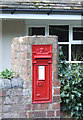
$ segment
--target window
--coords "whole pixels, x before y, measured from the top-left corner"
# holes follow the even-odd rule
[[[80,26],[76,27],[72,27],[72,38],[71,51],[71,61],[76,62],[74,61],[78,61],[75,63],[83,63],[83,41],[82,43],[83,39],[83,27],[78,27]]]
[[[46,25],[45,27],[45,24],[42,28],[42,26],[38,27],[40,26],[30,27],[28,29],[28,33],[30,34],[27,34],[32,36],[33,35],[54,35],[58,36],[58,42],[59,46],[62,46],[62,49],[66,59],[67,63],[81,63],[79,64],[83,63],[83,27],[78,26],[66,25]]]
[[[45,28],[43,27],[29,27],[29,36],[36,35],[45,35]]]
[[[76,63],[82,63],[83,59],[83,51],[82,53],[83,49],[83,44],[80,42],[79,41],[83,40],[83,28],[79,27],[74,27],[66,25],[50,25],[49,28],[49,35],[57,35],[58,37],[58,42],[59,46],[62,46],[62,49],[64,54],[67,61],[67,62]]]
[[[83,28],[82,27],[76,28],[78,27],[73,27],[73,40],[83,40]]]
[[[67,25],[50,25],[49,28],[49,35],[54,35],[58,36],[58,42],[59,46],[62,46],[62,49],[64,54],[67,61],[69,61],[69,26]]]
[[[50,25],[49,28],[49,35],[54,35],[58,36],[58,42],[68,42],[69,40],[69,27],[67,26],[58,26],[60,25],[56,26]]]
[[[72,45],[71,50],[72,48],[72,61],[83,61],[83,45],[74,45],[76,44]]]
[[[69,50],[68,45],[64,45],[61,44],[58,46],[62,46],[62,49],[66,60],[68,61],[69,60],[69,56],[68,53],[69,55]]]

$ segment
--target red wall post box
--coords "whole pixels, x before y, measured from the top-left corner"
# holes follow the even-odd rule
[[[32,103],[48,103],[52,102],[52,45],[32,45]]]

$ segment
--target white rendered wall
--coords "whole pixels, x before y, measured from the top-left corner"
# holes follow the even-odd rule
[[[0,19],[0,73],[2,69],[2,19]]]
[[[28,35],[28,27],[32,27],[43,26],[45,27],[45,35],[49,35],[49,25],[65,25],[74,26],[72,25],[76,26],[80,26],[81,24],[81,20],[75,20],[77,21],[73,20],[72,21],[70,20],[65,21],[67,20],[36,20],[38,19],[32,20],[29,19],[24,21],[22,20],[17,19],[19,20],[12,20],[14,19],[8,20],[4,19],[2,25],[2,33],[3,31],[2,36],[2,45],[3,43],[2,48],[3,46],[2,51],[2,55],[3,61],[2,59],[3,65],[2,63],[3,70],[7,68],[10,69],[11,67],[11,47],[12,39],[16,37]],[[0,60],[0,66],[1,64],[1,58]],[[1,38],[0,41],[1,43]],[[1,49],[1,45],[0,47]]]
[[[7,69],[11,69],[11,47],[12,39],[16,37],[23,36],[24,36],[24,21],[22,20],[3,20],[2,25],[2,70],[5,70],[7,67]]]

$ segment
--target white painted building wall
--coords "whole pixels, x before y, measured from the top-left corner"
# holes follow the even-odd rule
[[[11,47],[12,39],[16,37],[28,35],[28,27],[34,27],[41,26],[45,27],[45,35],[49,35],[49,25],[63,25],[76,26],[80,26],[81,24],[81,20],[58,20],[52,19],[44,20],[46,19],[41,20],[35,19],[31,20],[33,19],[22,20],[21,18],[21,20],[17,19],[16,20],[12,19],[10,21],[9,17],[8,19],[4,19],[2,25],[2,68],[1,70],[0,68],[0,72],[3,68],[4,71],[6,68],[10,69],[11,67]],[[1,64],[1,58],[0,60],[0,66]],[[1,44],[1,40],[0,38],[0,42]],[[0,43],[0,47],[1,49],[1,45]],[[70,35],[71,37],[71,32]]]
[[[0,72],[2,69],[2,19],[0,19]]]
[[[25,25],[24,27],[24,21],[22,20],[3,20],[2,25],[2,70],[5,70],[6,68],[9,69],[11,68],[11,45],[13,38],[21,36],[24,36],[24,32],[25,28],[24,30]],[[1,61],[0,59],[0,63],[1,65]],[[0,41],[1,43],[1,38]],[[0,70],[1,72],[1,68]]]

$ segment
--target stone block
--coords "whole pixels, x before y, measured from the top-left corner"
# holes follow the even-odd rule
[[[0,113],[0,120],[2,120],[2,113]]]
[[[23,89],[23,95],[25,96],[29,96],[29,90],[27,89]]]
[[[54,91],[54,95],[60,95],[60,88],[55,88]]]
[[[11,89],[8,89],[6,92],[6,96],[10,96],[11,94]]]
[[[13,96],[22,96],[23,95],[23,91],[22,93],[23,90],[20,88],[16,88],[15,90],[13,87],[11,94]]]
[[[58,110],[56,110],[56,116],[60,116],[60,109]]]
[[[32,110],[47,110],[49,108],[49,104],[33,104],[32,106]]]
[[[20,51],[24,51],[27,50],[25,46],[26,45],[20,44]]]
[[[54,59],[53,62],[53,67],[54,65],[57,66],[58,64],[58,63],[56,59]]]
[[[19,78],[17,78],[18,86],[20,88],[22,88],[23,84],[22,85],[22,80]]]
[[[0,79],[0,89],[4,88],[5,86],[3,80],[4,79]]]
[[[29,74],[27,79],[30,81],[31,81],[31,74],[30,76]]]
[[[19,59],[15,58],[17,59],[12,59],[15,61],[13,61],[15,65],[19,65]]]
[[[47,110],[49,108],[49,104],[41,104],[41,109],[43,110]]]
[[[2,105],[2,97],[0,97],[0,105]]]
[[[41,110],[41,104],[32,104],[32,110]]]
[[[6,93],[7,92],[3,89],[1,90],[0,91],[0,97],[5,97]]]
[[[54,111],[53,110],[51,111],[47,111],[47,117],[52,117],[50,118],[54,117]]]
[[[56,53],[58,49],[58,45],[57,44],[53,44],[53,51],[55,52],[56,50]]]
[[[0,105],[0,114],[2,111],[2,105]]]
[[[53,86],[56,87],[60,87],[60,81],[55,81],[57,80],[53,81]]]
[[[24,81],[28,80],[28,74],[22,74],[22,76],[21,76]]]
[[[8,88],[6,89],[11,88],[11,81],[8,79],[4,79],[4,82],[3,80],[5,88]]]
[[[18,53],[16,54],[18,59],[20,58],[20,52],[16,52]]]
[[[3,105],[2,110],[3,113],[7,113],[11,112],[11,107],[13,106],[9,105]]]
[[[53,98],[53,102],[60,102],[60,96],[54,96]]]
[[[11,100],[12,98],[12,104],[22,103],[21,102],[21,100],[22,96],[12,96]]]
[[[52,107],[52,109],[57,110],[55,109],[60,109],[60,103],[54,103]]]
[[[31,45],[27,45],[27,51],[30,53],[32,50],[32,46]]]
[[[12,117],[12,113],[3,113],[2,116],[2,118],[11,118]]]
[[[30,112],[29,115],[30,118],[45,118],[46,116],[46,111],[36,111],[34,112]]]
[[[4,104],[12,104],[12,101],[10,97],[5,97]]]
[[[22,68],[22,72],[23,74],[27,74],[28,70],[28,67],[27,66],[23,66]]]
[[[23,51],[22,54],[22,59],[24,59],[28,58],[27,52],[25,51]],[[29,52],[29,54],[30,54],[30,53]]]
[[[27,118],[27,113],[22,111],[22,112],[19,113],[19,117],[25,119],[23,118]]]
[[[27,53],[27,57],[26,58],[30,59],[31,58],[31,54],[29,53]]]
[[[24,96],[22,100],[23,101],[24,99],[24,103],[27,104],[31,104],[32,102],[31,95],[27,96]],[[25,99],[25,97],[26,97],[26,98]]]
[[[12,88],[13,87],[18,87],[18,82],[16,78],[12,78],[11,81]]]
[[[29,104],[28,103],[26,111],[27,110],[31,110],[31,104]]]
[[[58,79],[58,75],[55,71],[53,74],[54,81]]]
[[[19,65],[26,66],[27,66],[27,60],[25,59],[20,59],[19,64]]]
[[[19,103],[15,104],[14,103],[11,107],[11,112],[15,112],[16,111],[20,113],[20,112],[24,112],[27,107],[27,104]],[[27,112],[27,111],[26,110],[26,112]]]
[[[8,113],[4,113],[2,114],[2,118],[8,118],[6,119],[11,118],[19,118],[19,116],[18,112],[12,112],[14,113],[9,112]]]
[[[24,89],[28,89],[30,84],[30,82],[28,81],[24,81],[23,83],[23,87]]]
[[[56,59],[57,61],[58,56],[57,52],[53,52],[52,55],[53,59]]]

